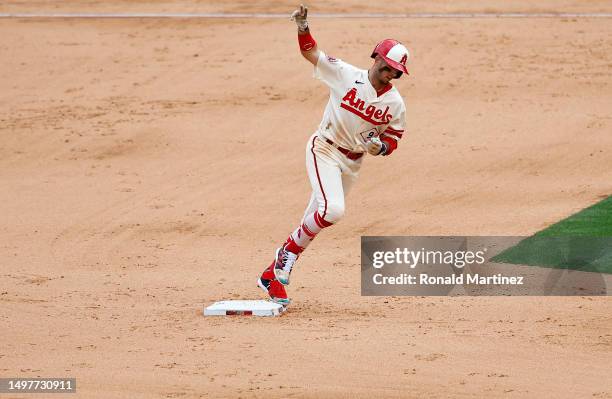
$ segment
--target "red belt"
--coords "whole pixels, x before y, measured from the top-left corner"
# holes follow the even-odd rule
[[[334,142],[327,138],[322,137],[327,143],[335,147],[336,148],[349,159],[352,160],[356,160],[362,157],[365,154],[362,152],[352,152],[349,150],[339,146],[334,143]]]

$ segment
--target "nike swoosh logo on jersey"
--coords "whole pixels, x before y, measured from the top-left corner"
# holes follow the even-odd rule
[[[364,84],[364,82],[361,82],[357,80],[354,82],[357,84]]]

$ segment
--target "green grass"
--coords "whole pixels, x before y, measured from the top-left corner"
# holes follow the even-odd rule
[[[493,257],[492,261],[502,263],[520,264],[605,273],[612,273],[612,195],[598,203],[575,214],[541,231]]]

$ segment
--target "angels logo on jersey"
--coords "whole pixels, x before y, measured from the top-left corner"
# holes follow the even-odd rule
[[[366,121],[376,125],[388,124],[393,119],[393,115],[389,113],[389,105],[383,110],[379,109],[373,105],[366,106],[366,102],[358,97],[356,88],[352,88],[344,96],[340,105],[342,108],[347,110],[358,116]]]

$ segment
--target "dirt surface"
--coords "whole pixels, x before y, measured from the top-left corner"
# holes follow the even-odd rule
[[[280,319],[203,318],[202,307],[220,299],[263,297],[254,281],[302,215],[310,190],[304,166],[304,145],[321,118],[328,92],[298,53],[294,26],[286,20],[0,20],[0,202],[1,322],[0,377],[77,377],[79,398],[348,397],[499,397],[612,398],[612,301],[608,298],[413,298],[360,296],[360,235],[528,235],[612,194],[612,25],[609,19],[509,19],[352,20],[312,19],[313,34],[326,52],[366,69],[370,63],[368,55],[378,39],[396,36],[412,50],[411,75],[396,82],[407,103],[408,132],[392,157],[366,159],[342,222],[322,233],[298,262],[289,291],[294,303]],[[288,2],[210,5],[204,2],[27,2],[7,1],[0,11],[291,11]],[[543,1],[537,6],[497,1],[478,6],[465,2],[414,2],[407,8],[397,1],[387,11],[611,11],[610,2]],[[321,3],[317,11],[360,11],[339,2]]]
[[[591,0],[587,1],[567,0],[539,0],[535,5],[524,0],[518,1],[490,0],[484,1],[462,0],[453,1],[445,0],[429,0],[393,1],[385,2],[384,7],[379,3],[368,0],[315,0],[306,3],[310,9],[310,15],[318,13],[408,13],[491,12],[520,12],[585,13],[612,12],[612,3],[608,0]],[[247,0],[231,1],[187,0],[176,1],[168,0],[107,0],[102,2],[95,0],[66,0],[62,1],[50,0],[4,0],[0,6],[0,12],[122,12],[188,12],[211,13],[285,13],[294,9],[296,2],[287,0],[265,0],[251,1]]]

